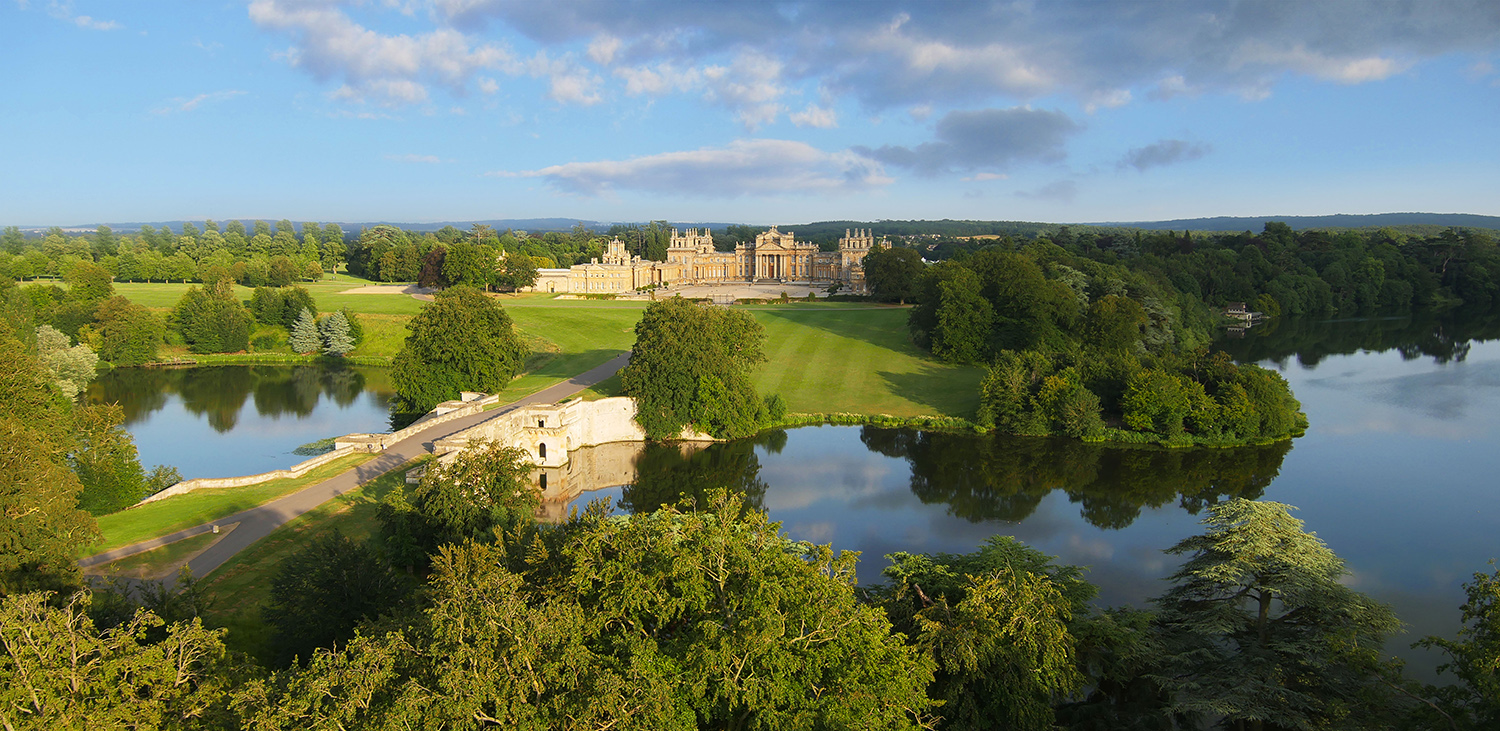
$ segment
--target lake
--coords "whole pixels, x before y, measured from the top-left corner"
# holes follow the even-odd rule
[[[85,397],[91,403],[118,402],[124,411],[126,429],[134,436],[142,465],[169,464],[177,467],[184,478],[240,476],[285,468],[308,458],[291,453],[301,444],[350,433],[388,431],[389,401],[393,394],[387,368],[321,365],[278,365],[216,366],[181,368],[122,368],[105,372],[90,385]]]
[[[1239,360],[1277,369],[1288,379],[1311,421],[1307,435],[1289,443],[1229,450],[1108,447],[1061,439],[953,435],[858,427],[806,427],[708,447],[618,445],[575,452],[567,468],[549,474],[551,487],[575,494],[574,506],[602,497],[629,511],[651,509],[682,494],[726,486],[768,511],[790,537],[863,552],[859,580],[879,582],[885,554],[897,551],[964,553],[995,533],[1014,536],[1064,562],[1086,566],[1104,604],[1141,604],[1161,592],[1177,560],[1161,551],[1197,531],[1205,507],[1232,496],[1283,501],[1349,565],[1347,584],[1393,606],[1409,627],[1389,648],[1408,658],[1412,675],[1431,681],[1438,656],[1405,649],[1424,634],[1455,635],[1464,582],[1500,552],[1500,317],[1275,322],[1217,344]],[[250,474],[295,464],[291,449],[317,439],[353,432],[387,430],[390,388],[386,369],[313,366],[239,366],[184,369],[121,369],[104,374],[89,389],[89,399],[121,402],[145,464],[174,463],[187,478]],[[570,506],[554,502],[547,511],[555,520]]]
[[[1011,535],[1068,563],[1086,566],[1104,604],[1140,604],[1163,591],[1178,560],[1161,551],[1198,531],[1205,506],[1234,495],[1297,505],[1296,515],[1349,564],[1348,585],[1392,605],[1409,628],[1388,647],[1409,660],[1412,675],[1430,681],[1439,655],[1408,650],[1409,643],[1427,634],[1455,635],[1464,582],[1500,553],[1500,430],[1500,320],[1407,319],[1334,322],[1282,322],[1218,344],[1237,358],[1276,369],[1290,382],[1311,422],[1306,437],[1278,445],[1226,450],[1176,450],[1088,445],[1065,439],[949,435],[863,427],[807,427],[704,448],[646,447],[634,455],[635,484],[581,493],[574,504],[604,496],[626,510],[648,509],[682,492],[727,485],[766,509],[790,537],[862,552],[860,581],[879,581],[885,555],[896,551],[964,553],[993,534]],[[597,466],[590,473],[619,474]]]

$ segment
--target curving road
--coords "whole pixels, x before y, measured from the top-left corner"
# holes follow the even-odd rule
[[[81,559],[78,565],[88,568],[154,549],[184,539],[212,531],[215,525],[236,527],[187,563],[194,577],[206,577],[240,551],[262,539],[281,526],[327,501],[431,451],[432,443],[523,406],[554,403],[611,377],[630,360],[628,351],[591,370],[499,408],[442,423],[389,446],[379,457],[353,469],[260,506],[164,536],[115,549]]]

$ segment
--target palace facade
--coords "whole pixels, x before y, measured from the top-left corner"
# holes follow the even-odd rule
[[[872,249],[885,245],[866,230],[847,230],[836,251],[822,253],[816,244],[797,241],[792,232],[781,232],[775,227],[758,235],[752,244],[738,244],[732,252],[715,251],[709,230],[692,228],[680,233],[674,228],[664,263],[629,255],[619,238],[609,241],[604,256],[566,269],[539,269],[536,284],[526,291],[598,294],[625,294],[649,286],[782,283],[821,285],[842,284],[844,288],[857,293],[866,291],[862,261]]]

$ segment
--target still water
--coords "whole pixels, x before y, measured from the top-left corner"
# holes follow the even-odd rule
[[[91,384],[86,396],[90,402],[119,402],[125,414],[125,428],[134,436],[142,465],[167,464],[176,466],[185,478],[249,475],[284,468],[306,459],[291,452],[299,446],[324,438],[358,432],[380,432],[388,430],[390,389],[388,369],[315,365],[284,366],[256,365],[183,368],[127,368],[108,371]]]
[[[621,466],[585,468],[565,490],[603,489],[579,494],[574,505],[604,496],[628,511],[652,508],[685,490],[699,493],[713,485],[733,487],[769,513],[791,537],[862,552],[860,580],[877,581],[891,551],[969,553],[991,534],[1011,535],[1066,562],[1089,567],[1088,578],[1101,588],[1100,604],[1142,604],[1162,591],[1178,560],[1161,551],[1199,530],[1204,507],[1232,496],[1284,502],[1349,565],[1347,584],[1393,606],[1409,627],[1387,647],[1408,659],[1413,676],[1432,681],[1439,656],[1407,650],[1413,640],[1429,634],[1455,635],[1463,583],[1500,553],[1500,321],[1404,320],[1286,323],[1219,344],[1237,358],[1277,369],[1288,379],[1312,422],[1307,435],[1288,444],[1230,450],[1180,450],[1094,446],[1063,439],[958,436],[862,427],[808,427],[700,449],[647,446],[633,455],[633,484],[620,486]],[[592,473],[613,477],[589,485]]]

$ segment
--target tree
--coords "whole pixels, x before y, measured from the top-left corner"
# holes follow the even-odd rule
[[[0,317],[0,474],[6,475],[0,489],[0,597],[31,591],[71,591],[83,583],[75,561],[80,548],[97,538],[99,532],[92,516],[78,508],[78,495],[83,488],[62,457],[72,448],[72,405],[62,398],[31,351],[22,343],[5,318]]]
[[[410,412],[426,412],[442,401],[458,398],[460,391],[496,392],[506,385],[522,366],[527,350],[508,315],[498,303],[473,288],[458,286],[444,290],[408,324],[409,334],[402,349],[394,359],[392,380],[402,405]]]
[[[1078,567],[1053,565],[1053,558],[1007,537],[995,536],[974,553],[965,555],[897,553],[887,556],[892,565],[884,571],[893,586],[878,592],[895,628],[932,656],[938,668],[928,694],[944,703],[941,711],[945,728],[1054,729],[1053,703],[1080,688],[1084,677],[1075,668],[1074,641],[1068,624],[1095,592]]]
[[[1182,540],[1166,552],[1189,557],[1169,579],[1174,586],[1156,600],[1167,641],[1166,671],[1161,679],[1174,693],[1173,709],[1221,716],[1238,727],[1261,728],[1368,727],[1391,702],[1381,693],[1380,651],[1383,640],[1401,625],[1389,608],[1339,583],[1348,572],[1342,560],[1290,515],[1291,506],[1235,498],[1210,508],[1205,533]]]
[[[354,340],[350,334],[349,322],[342,311],[337,311],[322,321],[318,327],[323,346],[323,352],[327,355],[338,357],[342,357],[355,348]]]
[[[969,269],[955,268],[950,276],[937,283],[936,325],[931,329],[930,342],[933,354],[944,361],[952,363],[973,363],[982,359],[989,351],[989,343],[994,314],[990,303],[981,296],[978,278]]]
[[[894,301],[904,303],[913,299],[917,293],[917,285],[923,271],[923,258],[917,251],[903,247],[881,247],[868,252],[863,261],[863,267],[868,288],[875,297],[882,301]]]
[[[77,261],[65,271],[64,279],[69,285],[69,298],[76,300],[97,301],[113,295],[112,276],[109,271],[93,263],[85,261]]]
[[[247,349],[251,316],[234,295],[231,283],[225,279],[206,284],[203,288],[190,287],[174,308],[171,319],[192,351],[198,353],[235,352]]]
[[[442,266],[442,276],[451,285],[460,285],[472,287],[487,288],[496,276],[497,265],[495,251],[486,246],[466,242],[451,246],[447,249]]]
[[[1475,573],[1472,582],[1464,583],[1467,601],[1461,606],[1463,624],[1457,640],[1429,636],[1415,643],[1413,647],[1436,648],[1448,655],[1449,661],[1439,666],[1439,673],[1451,673],[1460,681],[1460,685],[1428,689],[1429,694],[1436,697],[1438,707],[1444,709],[1447,719],[1427,718],[1429,727],[1438,727],[1442,721],[1453,719],[1461,721],[1465,729],[1488,729],[1500,727],[1500,570],[1492,573]]]
[[[288,342],[294,352],[306,354],[320,350],[320,339],[316,323],[311,311],[304,308],[291,330]]]
[[[1105,350],[1130,350],[1143,338],[1145,327],[1149,321],[1144,308],[1136,301],[1127,297],[1111,294],[1097,299],[1089,306],[1083,322],[1082,333],[1085,344]]]
[[[121,296],[115,296],[102,301],[96,311],[100,343],[99,354],[101,358],[117,366],[138,366],[155,360],[164,335],[164,324],[159,317],[143,306],[136,304]]]
[[[300,658],[305,661],[319,648],[331,648],[352,638],[359,623],[393,607],[409,592],[408,584],[368,547],[353,541],[335,529],[331,533],[319,536],[281,562],[272,580],[269,600],[262,613],[272,632],[271,642],[276,651],[278,664],[288,666]]]
[[[423,565],[440,546],[471,541],[489,542],[494,539],[496,530],[507,531],[533,522],[540,503],[539,490],[532,484],[530,459],[522,449],[484,441],[470,444],[448,464],[431,464],[419,483],[408,492],[396,489],[383,501],[378,513],[386,543],[396,561],[411,566]]]
[[[531,257],[517,253],[506,253],[503,258],[503,263],[498,269],[493,279],[498,287],[512,291],[531,286],[535,283],[537,276],[537,266]]]
[[[853,587],[855,555],[789,541],[758,511],[745,512],[733,499],[722,498],[698,511],[668,509],[621,519],[595,509],[555,531],[506,533],[503,541],[445,546],[434,559],[426,610],[407,628],[354,639],[341,653],[318,652],[307,670],[281,684],[253,683],[242,697],[257,700],[252,728],[403,727],[457,728],[733,729],[918,728],[931,722],[925,688],[932,666],[894,635],[880,610],[857,601]]]
[[[443,269],[446,253],[446,248],[440,245],[435,247],[423,258],[422,265],[417,281],[420,287],[434,289],[441,289],[446,287],[449,283],[443,273]]]
[[[139,462],[137,449],[131,435],[119,426],[125,417],[119,404],[102,404],[78,409],[75,420],[76,444],[68,456],[69,463],[83,487],[77,502],[79,507],[96,516],[116,512],[135,504],[146,496],[145,475]]]
[[[651,440],[674,439],[687,425],[694,425],[717,437],[744,437],[756,430],[762,405],[748,377],[752,368],[765,359],[762,353],[763,328],[744,311],[700,305],[679,297],[651,304],[636,327],[636,339],[630,363],[621,371],[622,393],[637,400],[637,419]]]
[[[62,395],[69,400],[74,399],[94,378],[98,356],[85,344],[73,345],[67,335],[48,325],[42,325],[36,328],[37,351],[38,359]]]
[[[230,692],[241,673],[232,662],[222,640],[225,630],[208,630],[197,620],[166,625],[157,615],[142,611],[110,631],[99,631],[88,615],[90,596],[82,592],[52,607],[55,600],[42,592],[8,597],[0,602],[0,723],[9,728],[56,728],[227,729],[240,727],[230,709]]]

